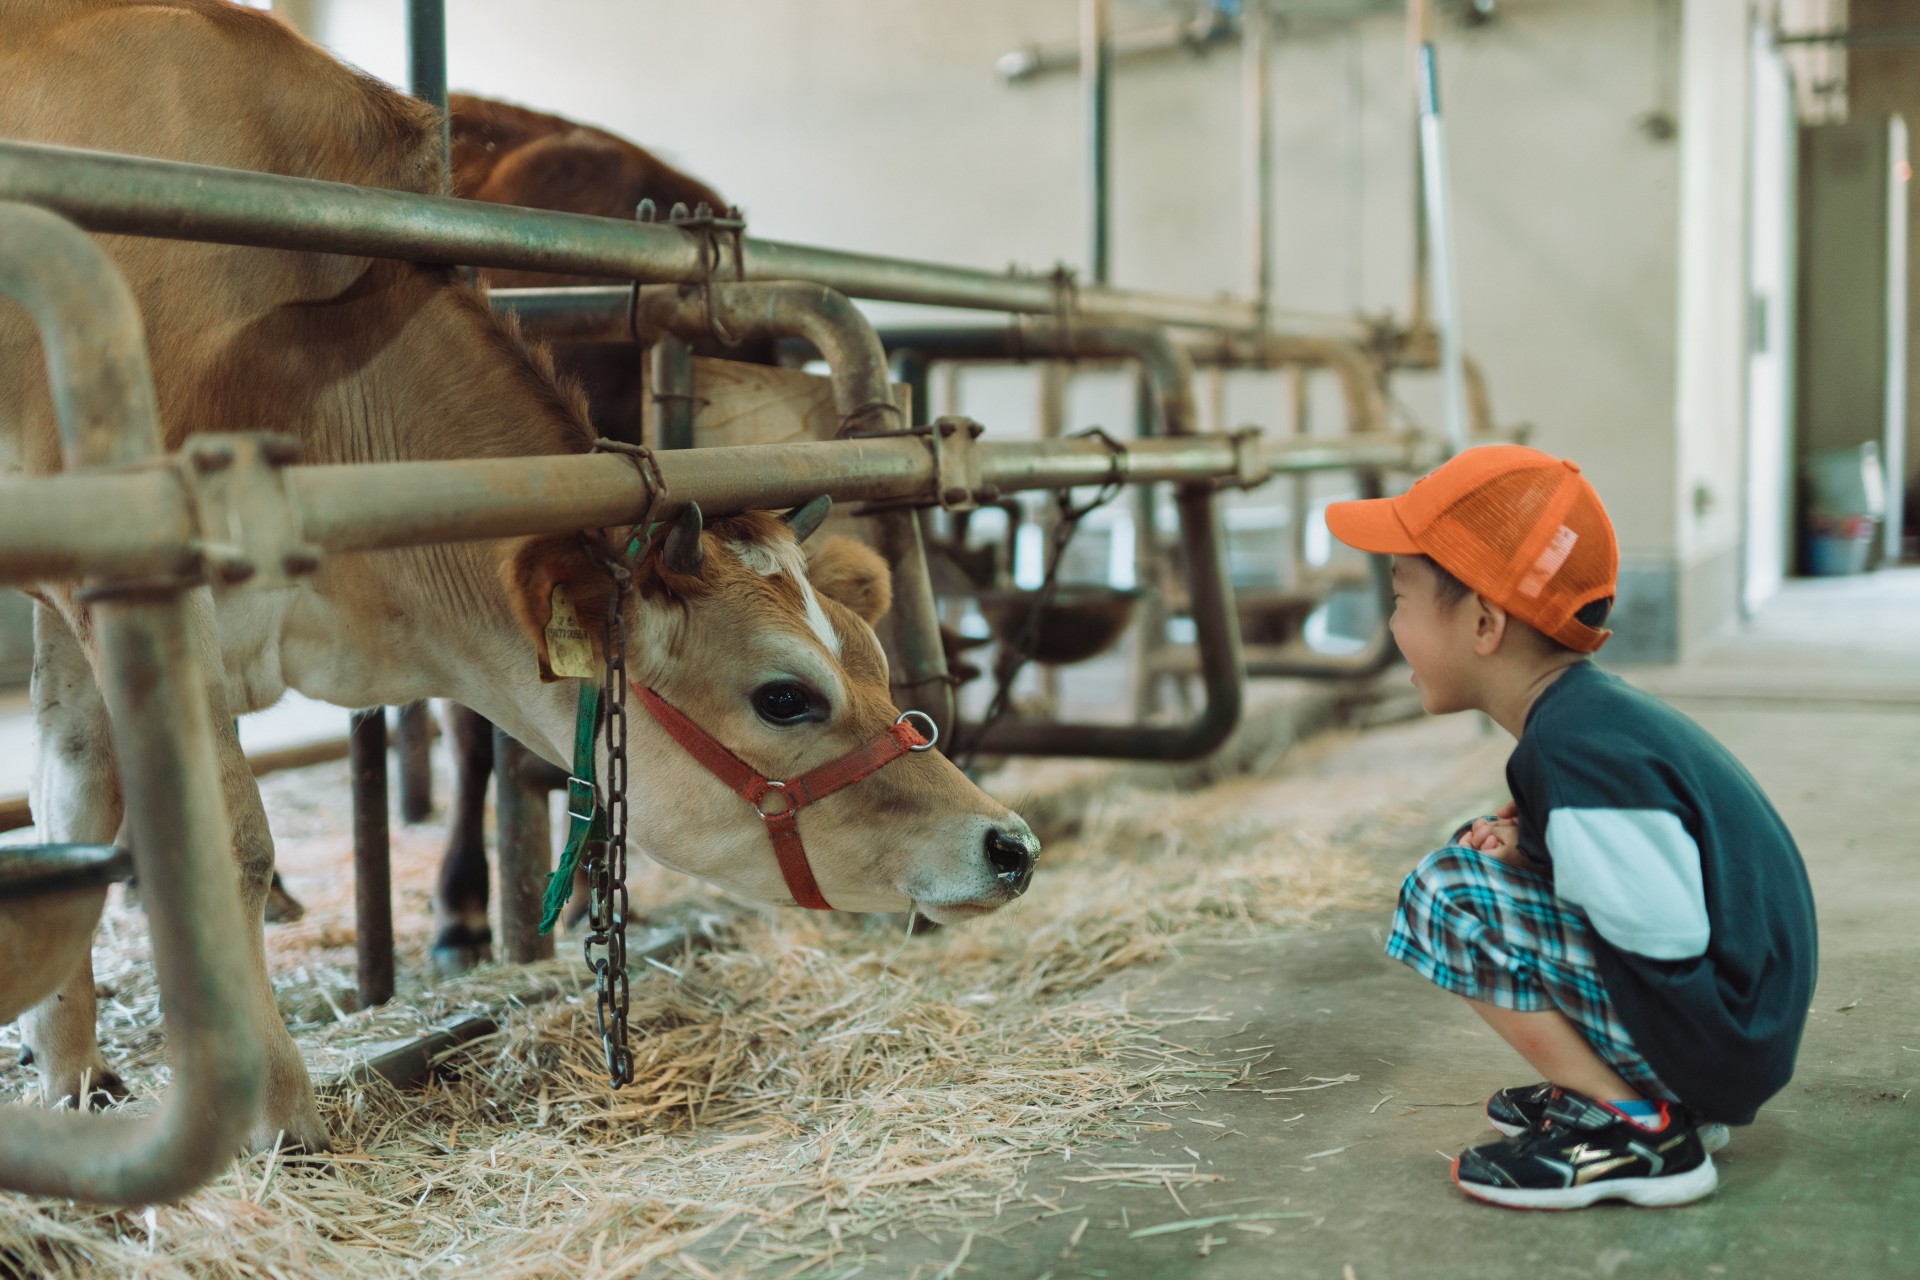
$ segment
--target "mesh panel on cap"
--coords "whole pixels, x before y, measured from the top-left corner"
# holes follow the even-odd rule
[[[1542,455],[1546,465],[1517,467],[1493,475],[1458,496],[1433,517],[1420,539],[1428,554],[1462,582],[1541,631],[1579,650],[1595,649],[1603,636],[1573,619],[1580,607],[1614,594],[1618,557],[1610,521],[1588,483],[1574,470]]]

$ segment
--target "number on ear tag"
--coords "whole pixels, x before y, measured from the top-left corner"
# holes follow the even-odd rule
[[[550,596],[550,618],[545,630],[549,667],[557,677],[593,679],[599,675],[587,630],[578,618],[564,588],[556,584]]]

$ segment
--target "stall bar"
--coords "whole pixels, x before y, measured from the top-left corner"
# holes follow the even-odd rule
[[[91,231],[672,283],[735,278],[735,244],[729,234],[492,204],[10,140],[0,143],[0,197],[59,211]],[[1257,305],[1241,299],[1184,297],[1077,282],[1065,273],[1002,273],[742,237],[737,242],[740,279],[808,280],[863,299],[1040,315],[1087,313],[1179,327],[1251,333],[1260,323]],[[1285,312],[1269,318],[1290,332],[1363,341],[1366,328],[1351,319]]]
[[[554,457],[294,466],[282,473],[305,540],[321,552],[344,553],[446,541],[559,532],[631,522],[647,510],[650,494],[638,470],[624,456],[595,454]],[[0,479],[0,581],[14,583],[108,573],[118,576],[198,573],[199,551],[190,503],[178,472],[170,466],[123,472],[78,472]],[[704,449],[656,454],[666,489],[655,515],[667,515],[692,500],[713,516],[796,505],[825,492],[843,502],[914,499],[937,506],[935,463],[925,437],[898,437]],[[1413,434],[1381,433],[1328,439],[1279,440],[1211,434],[1130,442],[1121,468],[1131,481],[1190,482],[1353,468],[1416,471],[1427,465],[1434,443]],[[976,442],[981,485],[1004,492],[1100,484],[1114,474],[1116,458],[1100,440],[1082,439]]]

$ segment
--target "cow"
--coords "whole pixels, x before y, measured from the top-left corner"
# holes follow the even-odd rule
[[[589,636],[617,624],[627,645],[629,673],[769,777],[788,777],[842,755],[895,722],[884,656],[872,628],[888,603],[883,564],[858,544],[828,540],[810,558],[780,516],[755,511],[704,526],[689,506],[665,544],[642,555],[619,618],[602,557],[627,531],[496,539],[332,557],[293,588],[190,593],[249,935],[249,1014],[267,1055],[266,1101],[249,1139],[313,1150],[329,1145],[300,1053],[274,1006],[260,921],[274,858],[264,811],[231,717],[272,704],[288,689],[348,708],[447,697],[479,710],[553,763],[569,757],[576,686],[554,676],[545,634],[561,586]],[[125,237],[104,237],[143,313],[166,447],[191,434],[271,429],[297,438],[309,463],[524,457],[587,452],[593,437],[582,401],[454,269],[412,263]],[[0,120],[15,138],[419,192],[443,189],[436,118],[429,108],[344,65],[267,14],[221,0],[8,0],[0,5]],[[1029,829],[935,752],[914,753],[822,801],[805,817],[807,854],[824,900],[843,910],[918,910],[948,921],[994,911],[1026,889],[1038,846]],[[122,808],[88,609],[72,582],[35,583],[36,826],[47,842],[109,843],[122,823]],[[759,814],[697,761],[624,689],[628,703],[633,802],[648,818],[632,849],[763,903],[792,903]],[[86,1104],[120,1086],[96,1043],[91,962],[25,985],[51,993],[22,1018],[46,1102]],[[35,331],[18,309],[0,309],[0,470],[33,476],[61,470],[59,440]]]
[[[725,209],[721,196],[709,186],[618,135],[562,117],[475,95],[454,93],[448,100],[452,194],[468,199],[609,217],[633,218],[642,200],[651,200],[663,219],[676,207]],[[460,704],[446,704],[444,716],[453,768],[449,832],[433,898],[436,932],[431,953],[436,968],[449,974],[464,971],[491,955],[492,932],[488,914],[490,883],[484,836],[486,794],[493,767],[493,726],[485,717]],[[552,349],[557,369],[581,383],[591,418],[602,434],[636,440],[643,390],[639,359],[632,343],[565,342]],[[489,287],[507,288],[619,283],[610,279],[490,268],[479,275]],[[700,352],[771,363],[772,344],[756,342],[747,349],[722,350],[707,342]]]

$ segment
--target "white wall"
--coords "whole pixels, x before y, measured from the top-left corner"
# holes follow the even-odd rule
[[[989,266],[1074,261],[1082,247],[1078,91],[1070,76],[1009,88],[994,78],[994,58],[1020,44],[1074,39],[1074,0],[975,0],[959,5],[871,0],[721,0],[697,5],[462,0],[450,6],[450,73],[454,85],[600,123],[668,153],[746,207],[757,235]],[[1538,446],[1580,458],[1612,510],[1630,563],[1661,567],[1721,543],[1737,528],[1738,494],[1709,455],[1736,442],[1739,424],[1696,373],[1676,401],[1678,328],[1723,304],[1694,295],[1677,308],[1681,147],[1703,147],[1683,117],[1680,148],[1636,128],[1675,74],[1660,0],[1503,0],[1495,23],[1471,33],[1440,23],[1441,68],[1466,345],[1487,367],[1499,417],[1536,424]],[[1411,249],[1413,132],[1403,30],[1397,18],[1374,18],[1343,27],[1281,32],[1274,67],[1278,159],[1277,276],[1280,306],[1338,312],[1404,310]],[[1123,65],[1116,91],[1114,277],[1121,284],[1189,292],[1244,291],[1247,237],[1238,225],[1241,132],[1237,49],[1210,58]],[[316,34],[347,59],[394,80],[405,74],[402,0],[304,0]],[[1686,111],[1719,111],[1739,93],[1745,47],[1736,42],[1736,79],[1687,96]],[[1717,483],[1718,512],[1694,521],[1686,495],[1701,476]],[[1686,0],[1690,32],[1713,7],[1740,14],[1733,0]],[[1741,197],[1710,163],[1702,189],[1720,203]],[[1408,383],[1402,395],[1431,418],[1438,389]],[[1155,21],[1164,10],[1121,2],[1116,23]],[[1720,204],[1694,239],[1726,233]],[[1676,450],[1676,412],[1698,426]]]

